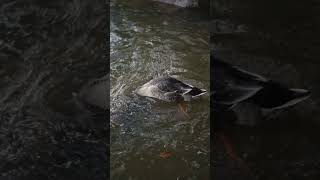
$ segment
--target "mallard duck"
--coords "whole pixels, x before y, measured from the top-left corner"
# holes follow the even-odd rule
[[[148,82],[137,88],[135,92],[139,95],[153,98],[168,102],[176,102],[178,103],[184,101],[190,101],[195,97],[201,96],[202,95],[206,93],[206,89],[201,89],[185,83],[176,79],[172,77],[166,76],[168,77],[161,77],[153,79]]]
[[[189,101],[206,93],[207,92],[205,89],[201,89],[193,86],[189,84],[185,83],[174,78],[169,76],[164,76],[166,77],[160,77],[153,79],[139,87],[135,90],[135,93],[141,96],[143,96],[160,100],[167,102],[171,102],[178,103],[179,106],[182,111],[185,112],[185,109],[184,102]]]
[[[212,64],[211,77],[212,82],[213,86],[213,92],[212,97],[214,106],[231,108],[243,102],[250,102],[260,107],[265,110],[273,110],[285,108],[296,104],[306,99],[310,96],[310,91],[303,89],[289,88],[282,84],[264,77],[244,70],[213,57],[211,57]]]
[[[228,137],[224,132],[227,125],[234,122],[234,117],[230,117],[230,110],[243,103],[250,103],[266,111],[271,111],[285,108],[296,104],[306,99],[310,96],[310,91],[303,89],[299,89],[289,88],[282,84],[259,75],[242,69],[222,61],[212,56],[211,57],[211,74],[212,94],[211,99],[214,118],[213,126],[212,128],[222,141],[229,156],[240,163],[241,168],[243,172],[248,173],[249,169],[246,164],[238,155],[234,149],[232,144]],[[244,117],[249,119],[249,114],[245,114]]]

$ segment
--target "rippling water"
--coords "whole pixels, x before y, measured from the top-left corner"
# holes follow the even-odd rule
[[[113,0],[111,4],[111,30],[110,34],[111,48],[111,68],[111,108],[111,179],[135,179],[139,180],[148,179],[207,179],[209,174],[209,143],[210,139],[209,116],[209,97],[205,96],[201,99],[188,104],[188,112],[190,119],[179,117],[177,105],[173,104],[156,103],[134,95],[133,91],[139,86],[155,77],[163,75],[169,75],[199,87],[209,90],[209,35],[207,23],[200,11],[180,9],[173,6],[147,1],[119,1]],[[168,158],[162,158],[158,155],[164,151],[172,152],[172,156]]]
[[[319,179],[319,171],[320,147],[316,137],[319,137],[319,118],[320,114],[319,99],[319,47],[319,13],[320,3],[315,1],[305,1],[303,5],[298,1],[285,0],[280,2],[265,0],[257,2],[249,0],[240,2],[232,0],[230,1],[214,1],[213,17],[211,23],[211,45],[212,53],[224,60],[248,70],[281,82],[291,87],[305,88],[311,91],[311,97],[307,100],[281,112],[275,112],[269,120],[257,127],[236,127],[229,130],[229,134],[234,141],[235,147],[240,155],[247,163],[255,179],[272,179],[276,177],[283,180],[300,179]],[[216,179],[249,179],[246,177],[241,178],[237,170],[239,165],[224,155],[225,151],[220,141],[213,141],[214,148],[213,153],[214,162],[213,166]]]
[[[104,55],[106,23],[104,4],[98,1],[87,2],[80,0],[67,2],[63,1],[46,2],[34,1],[4,1],[0,9],[0,25],[2,29],[0,36],[0,65],[0,160],[0,173],[1,179],[75,179],[84,178],[107,179],[107,169],[104,164],[108,160],[107,153],[107,129],[106,116],[95,117],[91,112],[77,106],[73,93],[78,93],[82,86],[92,79],[101,77],[108,72],[108,62]]]

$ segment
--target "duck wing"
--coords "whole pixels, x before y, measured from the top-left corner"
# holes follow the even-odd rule
[[[225,62],[219,60],[215,58],[211,57],[212,63],[211,79],[213,85],[212,90],[213,88],[213,102],[217,104],[222,104],[231,106],[248,99],[254,95],[263,88],[264,84],[269,80],[259,75],[252,73],[231,65]]]
[[[193,86],[184,83],[174,78],[170,77],[163,77],[155,79],[150,82],[151,85],[156,85],[159,89],[160,90],[166,92],[176,92],[182,94],[184,94],[189,92],[192,90]]]

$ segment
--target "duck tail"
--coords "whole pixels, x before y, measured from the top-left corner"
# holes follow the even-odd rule
[[[269,81],[264,84],[262,89],[257,92],[252,98],[253,102],[263,108],[272,110],[285,108],[296,104],[306,99],[311,95],[310,91],[303,89],[296,89],[292,88],[292,89],[288,88],[281,84],[273,81]]]
[[[192,89],[187,93],[190,95],[194,97],[200,96],[206,93],[207,91],[205,89],[201,89],[196,87],[192,87]]]
[[[310,97],[311,93],[311,92],[305,89],[302,89],[292,88],[290,89],[289,89],[292,95],[290,96],[292,96],[292,100],[286,105],[289,106],[290,106],[298,103]]]

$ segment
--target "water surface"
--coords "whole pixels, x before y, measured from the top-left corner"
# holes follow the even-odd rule
[[[108,171],[106,166],[108,151],[107,145],[108,141],[106,115],[96,116],[88,110],[78,107],[72,93],[78,93],[82,86],[92,79],[98,78],[108,73],[108,60],[105,56],[105,25],[106,19],[104,5],[97,1],[72,1],[68,2],[62,1],[47,2],[13,1],[7,1],[2,3],[0,11],[0,25],[2,30],[0,34],[0,116],[0,173],[1,179],[106,179]]]
[[[317,179],[320,175],[318,171],[319,167],[320,147],[316,137],[319,137],[319,117],[320,113],[319,102],[319,51],[319,1],[305,1],[302,5],[300,1],[261,1],[257,2],[249,0],[240,2],[232,1],[213,1],[213,16],[210,24],[211,34],[211,53],[224,60],[248,70],[280,82],[291,87],[305,88],[311,91],[311,98],[295,106],[279,112],[272,113],[268,121],[264,121],[257,127],[235,127],[229,130],[230,137],[234,140],[234,144],[240,155],[248,164],[255,179],[272,179],[276,177],[283,180],[298,179]],[[225,156],[225,149],[217,139],[214,143],[213,157],[215,160],[213,164],[215,177],[226,179],[240,178],[238,171],[239,165]]]
[[[207,22],[200,11],[188,9],[181,9],[174,6],[148,1],[122,1],[111,1],[111,30],[110,34],[111,48],[111,62],[110,66],[111,72],[111,133],[111,179],[117,180],[128,179],[140,180],[149,179],[155,180],[172,179],[208,179],[209,171],[209,97],[207,96],[188,104],[188,113],[190,118],[181,117],[176,104],[169,104],[158,102],[153,102],[141,97],[136,96],[133,92],[137,87],[155,77],[169,75],[191,84],[209,90],[209,35]],[[160,158],[159,153],[168,151],[173,155],[168,158]]]

